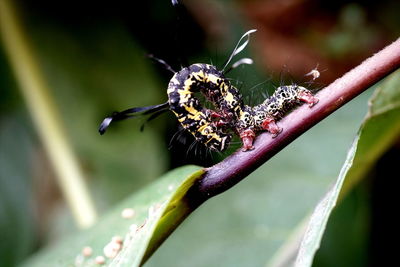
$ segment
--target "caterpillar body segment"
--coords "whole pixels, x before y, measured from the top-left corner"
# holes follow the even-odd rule
[[[277,119],[281,118],[291,109],[296,105],[300,104],[304,102],[308,103],[311,108],[314,105],[318,102],[318,99],[313,96],[311,92],[307,89],[301,86],[295,85],[279,86],[271,97],[266,99],[262,105],[261,103],[261,108],[264,108],[265,112]]]
[[[225,131],[227,127],[223,122],[223,116],[217,112],[204,108],[195,94],[200,92],[210,101],[214,104],[220,102],[227,106],[229,102],[224,100],[229,91],[229,85],[218,70],[213,66],[205,64],[194,64],[184,68],[173,76],[169,83],[167,92],[169,105],[171,110],[176,116],[183,127],[191,133],[197,140],[213,150],[222,151],[227,147],[233,135]]]
[[[221,71],[218,71],[216,67],[208,64],[194,64],[181,70],[174,75],[169,84],[167,92],[171,102],[171,93],[177,90],[179,91],[181,101],[184,102],[188,99],[194,100],[194,93],[200,92],[220,111],[224,111],[228,110],[231,111],[235,110],[235,107],[243,105],[242,97],[238,90],[226,79]]]

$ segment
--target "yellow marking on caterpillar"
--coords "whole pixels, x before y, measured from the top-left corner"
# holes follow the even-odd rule
[[[228,92],[225,96],[225,100],[229,103],[230,103],[230,104],[235,102],[235,100],[233,94]]]
[[[187,112],[189,113],[188,115],[190,114],[195,115],[196,113],[200,113],[200,111],[199,111],[193,107],[191,106],[187,106],[185,105],[184,107]]]
[[[218,82],[221,78],[213,74],[209,74],[205,77],[205,81],[208,82],[210,82],[216,84],[218,84]]]
[[[213,134],[212,133],[211,138],[210,138],[204,143],[207,144],[214,139],[218,141],[221,141],[222,139],[219,135],[215,134]]]
[[[207,134],[205,131],[207,127],[208,129],[209,125],[203,125],[199,127],[198,130],[198,131],[203,133],[206,134]]]
[[[200,111],[199,111],[194,114],[188,114],[188,116],[186,116],[190,119],[194,119],[193,120],[199,121],[203,119],[203,118],[201,117],[205,115]]]
[[[186,105],[190,98],[191,98],[191,94],[190,94],[186,92],[182,92],[178,91],[178,92],[180,96],[179,103],[184,104],[182,105],[188,106]]]
[[[186,116],[182,116],[184,117],[178,117],[178,121],[182,123],[183,122],[186,120]],[[180,115],[175,112],[174,113],[178,116],[178,115]]]
[[[206,76],[204,72],[202,71],[198,71],[200,72],[195,72],[191,74],[197,79],[202,81],[204,80]]]

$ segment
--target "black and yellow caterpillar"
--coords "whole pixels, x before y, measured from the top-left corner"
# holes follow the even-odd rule
[[[224,128],[215,119],[219,117],[218,112],[204,108],[195,94],[200,92],[214,103],[220,106],[226,97],[226,93],[222,94],[224,91],[229,90],[230,85],[226,81],[226,79],[221,78],[221,73],[213,66],[205,64],[194,64],[184,68],[173,76],[169,83],[167,92],[168,96],[169,109],[176,115],[183,128],[189,131],[199,142],[204,144],[212,150],[223,151],[230,142],[232,135],[224,131]],[[235,94],[239,94],[235,88]]]
[[[190,132],[197,140],[212,149],[220,151],[224,150],[227,146],[232,137],[228,130],[232,130],[241,137],[243,144],[243,150],[248,150],[253,148],[252,144],[256,133],[260,131],[269,131],[276,136],[282,130],[276,125],[275,121],[280,119],[292,108],[303,101],[308,103],[311,107],[319,101],[312,95],[310,91],[303,87],[295,85],[291,85],[278,87],[273,95],[265,100],[262,104],[252,107],[245,105],[239,92],[224,76],[224,74],[213,66],[206,64],[194,64],[176,73],[171,80],[167,90],[170,108],[177,117],[182,126]],[[216,109],[215,111],[204,108],[200,103],[199,99],[194,96],[198,92],[202,93],[209,101],[213,103]]]
[[[111,116],[104,119],[98,130],[102,135],[112,121],[121,120],[131,116],[135,116],[139,113],[157,115],[165,111],[170,110],[175,114],[182,126],[194,136],[196,140],[212,150],[221,151],[227,149],[234,133],[241,137],[244,151],[253,149],[253,142],[257,132],[266,130],[276,136],[282,130],[276,125],[276,121],[283,117],[294,106],[302,102],[307,102],[311,107],[319,101],[313,96],[310,91],[303,87],[295,85],[282,86],[278,87],[273,95],[265,100],[262,104],[252,107],[244,104],[241,94],[229,81],[224,75],[224,70],[234,56],[244,49],[249,40],[239,46],[241,40],[245,37],[249,38],[249,34],[256,30],[250,30],[242,36],[221,72],[214,66],[206,64],[194,64],[184,68],[178,72],[173,71],[163,60],[157,60],[175,73],[169,83],[167,91],[168,97],[168,102],[160,105],[130,109],[120,112],[116,112]],[[215,106],[215,110],[207,109],[202,105],[195,94],[200,93]],[[234,68],[242,63],[249,64],[253,62],[249,59],[243,59],[233,64]]]

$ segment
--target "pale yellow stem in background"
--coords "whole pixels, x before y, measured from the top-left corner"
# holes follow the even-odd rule
[[[58,183],[70,208],[78,226],[84,228],[91,226],[96,219],[96,212],[87,187],[85,183],[84,176],[75,157],[67,138],[58,111],[40,71],[39,67],[35,59],[27,41],[24,37],[24,33],[22,27],[20,27],[16,13],[12,5],[13,0],[0,0],[0,32],[4,45],[5,51],[16,77],[19,87],[26,102],[36,128],[42,141],[51,163],[55,171]]]

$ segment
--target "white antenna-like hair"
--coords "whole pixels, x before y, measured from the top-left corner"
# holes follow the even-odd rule
[[[225,64],[222,70],[223,72],[227,66],[231,61],[234,56],[238,54],[246,47],[249,42],[249,38],[250,34],[255,32],[257,31],[256,29],[252,29],[243,34],[241,38],[239,40],[233,51]],[[242,44],[241,43],[244,38],[246,38],[247,36],[247,40]],[[245,64],[247,64],[246,62]]]
[[[234,63],[231,68],[233,69],[243,64],[247,64],[249,65],[253,64],[253,60],[250,58],[243,58],[239,60]]]

